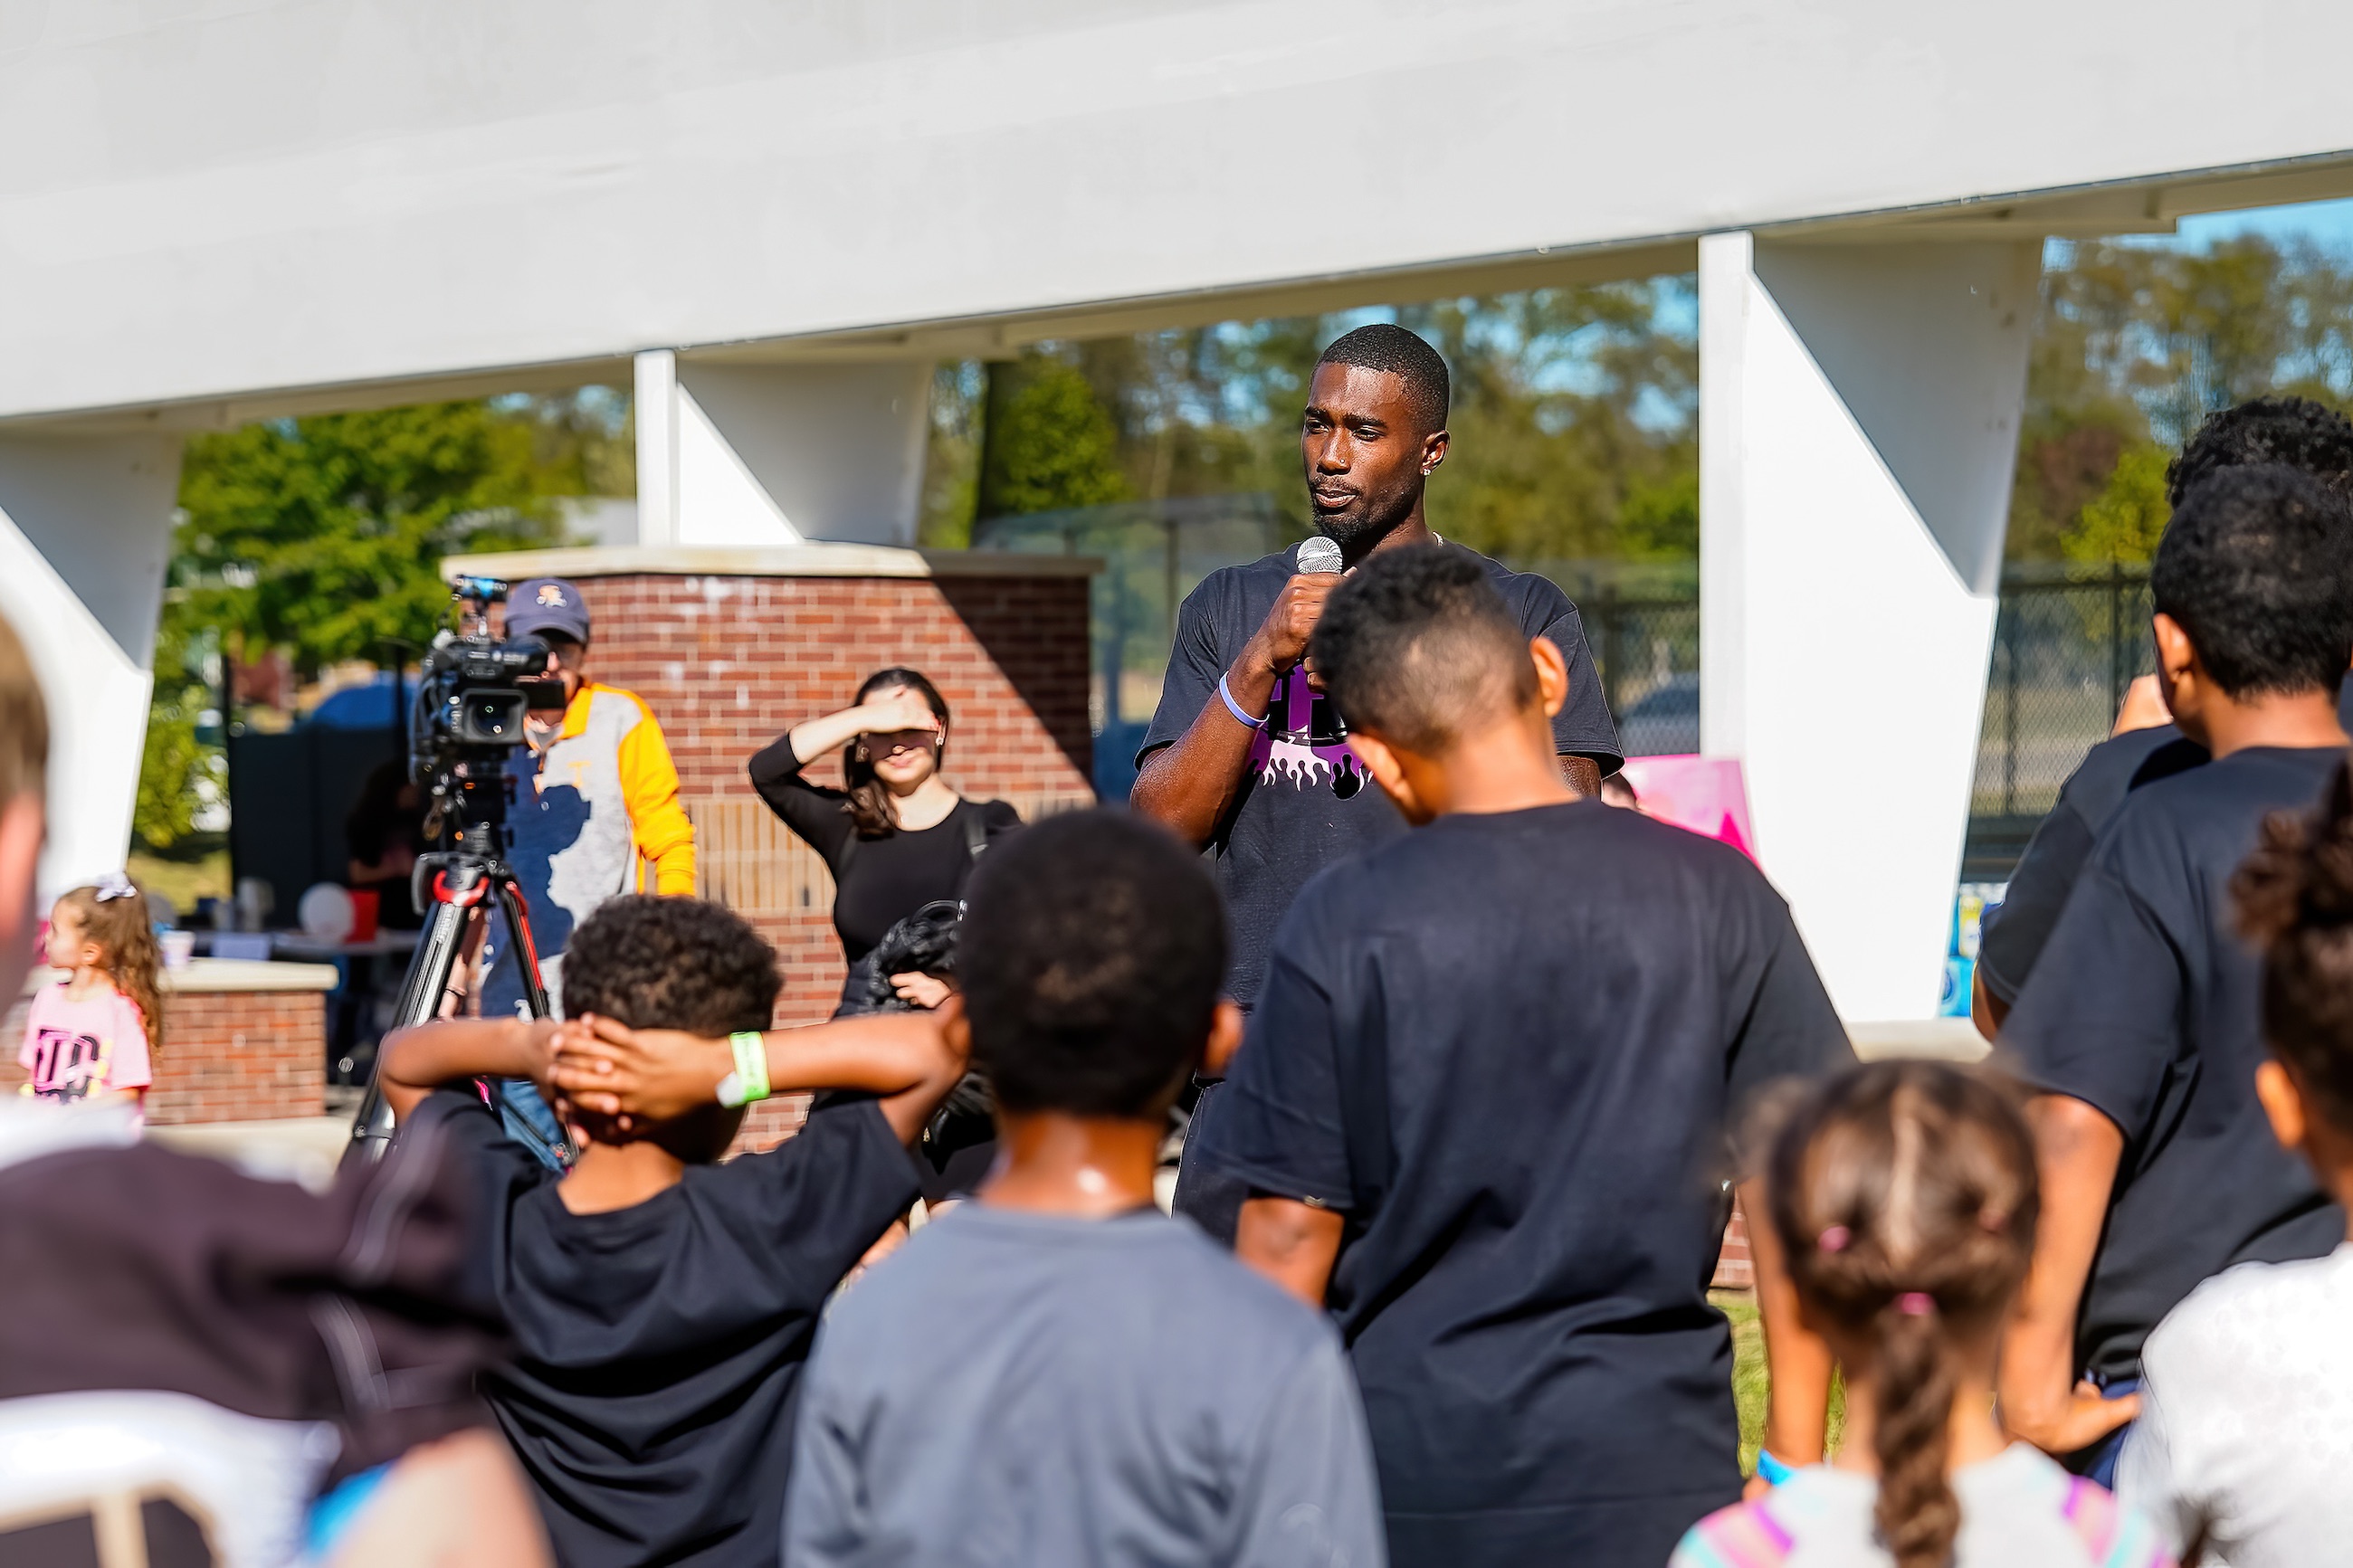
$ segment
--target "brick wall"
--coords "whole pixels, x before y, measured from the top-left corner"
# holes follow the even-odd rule
[[[1743,1290],[1753,1289],[1756,1282],[1753,1257],[1744,1210],[1736,1204],[1724,1237],[1718,1261],[1712,1283],[1715,1289]]]
[[[174,994],[167,1000],[167,1036],[154,1064],[156,1079],[146,1099],[147,1118],[157,1125],[320,1116],[323,1114],[325,1025],[323,994],[316,992],[196,992]],[[0,1025],[0,1037],[9,1047],[0,1059],[0,1093],[14,1094],[27,1076],[16,1062],[15,1047],[23,1037],[26,1005],[19,1003]]]
[[[822,867],[783,831],[747,784],[748,758],[797,721],[846,706],[866,675],[893,664],[922,669],[939,688],[953,712],[946,775],[966,795],[1008,799],[1025,815],[1092,802],[1086,578],[1077,576],[886,578],[634,574],[578,578],[596,624],[593,676],[642,696],[659,720],[681,773],[682,795],[697,824],[703,892],[737,907],[776,944],[786,977],[779,1023],[814,1022],[831,1013],[845,972],[829,916],[832,886]],[[838,782],[838,763],[827,759],[812,769],[822,782]],[[785,1114],[769,1109],[754,1119],[764,1128]]]

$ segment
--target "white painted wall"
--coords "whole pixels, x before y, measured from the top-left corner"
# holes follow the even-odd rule
[[[1841,1014],[1854,1021],[1927,1017],[1936,1009],[1978,731],[2038,270],[2033,245],[1779,246],[1737,233],[1708,237],[1701,245],[1703,749],[1745,762],[1759,860],[1788,899]]]
[[[681,382],[716,435],[733,450],[800,535],[807,538],[906,546],[913,544],[923,482],[932,365],[926,361],[807,365],[739,365],[691,362],[682,367]]]
[[[831,5],[673,0],[654,26],[633,0],[177,0],[0,8],[0,300],[40,306],[0,310],[0,416],[584,360],[614,362],[638,351],[1159,297],[1945,203],[2353,151],[2353,8],[2337,0],[2244,0],[2227,15],[2191,1],[1989,0],[1966,8],[1841,0],[1766,6],[1741,0],[1373,0],[1337,12],[1317,0],[883,0]],[[1379,126],[1377,196],[1358,201],[1362,126]]]
[[[52,753],[47,800],[49,836],[39,875],[45,898],[124,865],[152,684],[151,667],[179,473],[178,438],[151,437],[31,439],[0,437],[0,608],[26,644],[47,699]]]
[[[638,354],[636,374],[640,542],[650,544],[755,546],[793,543],[807,539],[908,546],[914,542],[923,472],[930,365],[914,361],[807,365],[715,364],[683,362],[669,350]]]

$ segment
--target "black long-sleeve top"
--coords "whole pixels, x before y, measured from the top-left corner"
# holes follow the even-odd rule
[[[752,784],[776,815],[825,859],[838,884],[832,917],[849,963],[861,960],[894,923],[933,900],[961,898],[974,863],[964,822],[977,813],[989,838],[1020,826],[1018,813],[1007,802],[962,800],[938,825],[920,830],[895,829],[882,836],[860,839],[847,872],[843,871],[844,849],[857,832],[844,792],[807,782],[786,734],[754,755],[748,765]]]

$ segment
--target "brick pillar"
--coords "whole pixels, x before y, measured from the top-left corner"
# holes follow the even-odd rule
[[[680,771],[683,798],[697,825],[701,890],[745,914],[777,947],[786,980],[778,1021],[802,1023],[828,1016],[838,998],[845,967],[830,921],[831,882],[819,860],[781,826],[748,785],[747,761],[795,722],[847,706],[865,676],[893,664],[920,669],[939,688],[953,713],[945,774],[964,795],[1009,800],[1025,817],[1092,803],[1088,595],[1092,562],[990,552],[929,552],[814,544],[761,551],[657,547],[545,552],[467,558],[451,568],[507,577],[564,575],[579,584],[593,616],[592,677],[643,697],[661,724]],[[810,765],[818,782],[839,783],[839,762],[828,757]],[[780,1107],[754,1116],[763,1129],[786,1119]]]
[[[153,1082],[144,1101],[147,1120],[157,1125],[313,1117],[324,1115],[325,1017],[323,992],[333,980],[333,970],[310,965],[222,965],[201,960],[189,971],[165,973],[165,1040],[153,1058]],[[0,1023],[8,1047],[0,1054],[0,1094],[16,1094],[28,1075],[16,1062],[16,1046],[24,1038],[26,1005],[19,1001]],[[289,975],[286,988],[262,988],[254,981],[225,986],[213,979],[223,968]]]

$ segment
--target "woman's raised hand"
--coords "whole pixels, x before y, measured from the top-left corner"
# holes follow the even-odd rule
[[[891,694],[878,697],[862,705],[858,710],[861,733],[893,733],[912,730],[938,731],[936,717],[927,703],[917,694],[902,689]]]

